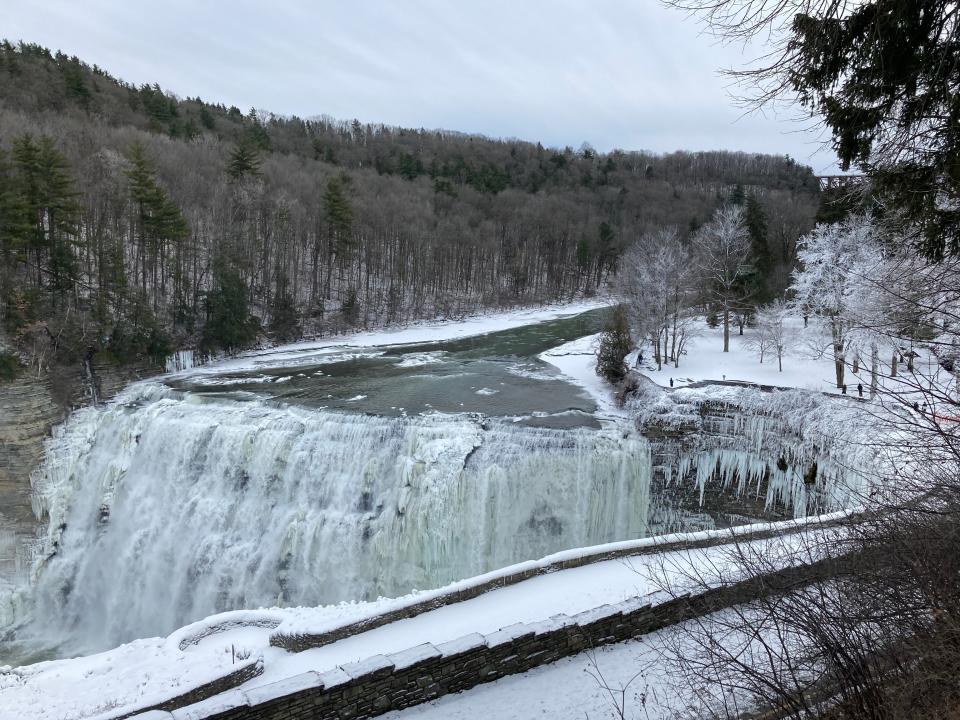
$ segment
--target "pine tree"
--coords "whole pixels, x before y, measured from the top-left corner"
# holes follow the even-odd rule
[[[222,350],[230,353],[238,351],[252,344],[257,334],[257,324],[255,318],[251,317],[249,310],[247,289],[238,271],[222,258],[214,264],[214,287],[206,296],[207,318],[201,344],[203,350],[207,352]]]
[[[739,206],[744,205],[746,197],[744,187],[738,183],[731,192],[729,199],[729,204]]]
[[[7,265],[11,265],[17,259],[23,260],[23,252],[28,246],[31,229],[24,200],[20,193],[13,166],[10,162],[6,152],[0,147],[0,261]]]
[[[33,255],[38,286],[42,286],[44,273],[49,277],[51,287],[61,291],[69,289],[73,284],[72,247],[78,232],[79,211],[72,179],[65,159],[56,149],[51,138],[44,136],[36,143],[28,133],[14,140],[13,152],[25,213],[31,228],[27,237],[26,250]]]
[[[256,145],[244,136],[236,145],[227,166],[227,173],[231,179],[238,181],[247,176],[259,177],[260,173],[260,158]]]
[[[600,223],[598,230],[598,236],[597,251],[595,255],[596,261],[596,270],[595,283],[598,287],[603,275],[603,271],[611,269],[615,264],[617,253],[615,243],[615,233],[614,228],[607,222],[605,221]]]
[[[43,193],[42,197],[45,208],[47,241],[53,286],[59,291],[69,291],[74,285],[74,267],[73,250],[79,234],[80,209],[76,199],[78,194],[66,160],[55,147],[52,137],[43,136],[40,141],[39,154]]]
[[[270,309],[270,318],[269,330],[276,342],[287,342],[298,339],[301,335],[300,320],[299,313],[294,299],[290,292],[288,279],[285,273],[281,273],[277,276],[276,285],[276,291],[273,297]]]
[[[90,106],[91,93],[84,80],[82,68],[79,59],[74,57],[68,59],[64,57],[63,59],[58,58],[60,68],[65,84],[67,97],[71,98],[81,105],[85,110],[89,110]]]
[[[255,108],[251,108],[248,118],[251,123],[251,125],[247,131],[247,137],[250,143],[260,150],[265,151],[269,151],[271,147],[270,137],[266,129],[261,122]]]
[[[627,371],[624,361],[625,356],[631,351],[633,344],[626,312],[621,304],[613,309],[604,331],[600,337],[597,353],[596,373],[611,383],[616,384],[623,380]]]
[[[746,199],[744,209],[744,220],[750,239],[751,246],[749,258],[752,268],[745,294],[753,305],[765,305],[773,299],[769,287],[769,279],[773,264],[773,259],[770,252],[767,238],[768,230],[766,214],[759,200],[755,194],[750,194]]]
[[[338,177],[333,177],[328,182],[323,197],[324,213],[333,246],[337,254],[345,254],[353,247],[351,233],[353,214],[349,201],[345,193],[343,180]]]
[[[199,112],[199,118],[202,126],[209,130],[214,130],[216,127],[216,122],[214,117],[210,112],[205,105],[201,105]]]
[[[146,294],[148,271],[151,278],[154,292],[154,309],[158,305],[160,296],[165,294],[167,271],[165,266],[168,244],[173,243],[175,247],[173,273],[175,286],[180,286],[180,242],[189,235],[189,228],[180,210],[171,200],[164,189],[158,184],[153,164],[142,144],[136,141],[130,148],[127,156],[132,166],[126,172],[129,183],[131,198],[135,202],[140,261],[140,284],[142,292]],[[175,296],[179,294],[179,287],[175,287]]]

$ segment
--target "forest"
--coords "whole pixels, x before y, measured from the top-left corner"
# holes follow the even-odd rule
[[[603,291],[625,249],[652,230],[672,225],[685,243],[723,204],[745,204],[751,219],[751,263],[764,269],[760,294],[774,298],[789,284],[798,238],[812,227],[821,195],[813,171],[788,157],[726,152],[597,152],[588,145],[548,149],[535,142],[335,120],[324,116],[302,119],[179,97],[157,85],[133,86],[75,58],[30,43],[0,43],[0,318],[6,338],[2,365],[8,375],[24,364],[40,369],[96,356],[119,363],[160,361],[175,349],[196,349],[208,354],[237,351],[250,345],[438,316],[455,317],[484,308],[562,300]]]

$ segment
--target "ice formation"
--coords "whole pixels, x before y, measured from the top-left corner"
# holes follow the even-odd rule
[[[641,536],[646,532],[650,464],[646,441],[617,428],[553,430],[469,416],[439,415],[393,418],[338,413],[183,394],[153,382],[129,387],[114,404],[79,411],[51,441],[47,461],[35,478],[35,511],[47,524],[35,556],[29,602],[35,626],[81,639],[84,647],[104,647],[136,637],[162,633],[219,610],[276,605],[309,605],[398,594],[443,583],[562,548]]]

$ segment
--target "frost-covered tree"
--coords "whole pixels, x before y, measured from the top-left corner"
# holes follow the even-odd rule
[[[774,352],[777,358],[779,371],[783,372],[782,361],[789,339],[789,333],[786,321],[790,314],[790,307],[784,302],[779,300],[758,309],[756,315],[757,331],[755,348],[760,352],[762,364],[764,352]]]
[[[794,306],[819,316],[826,322],[830,336],[830,347],[835,365],[837,388],[844,386],[845,367],[855,334],[865,326],[866,316],[870,314],[876,281],[883,271],[882,256],[872,221],[867,217],[858,215],[836,224],[821,224],[799,241],[798,258],[801,266],[794,274]]]
[[[692,333],[694,322],[693,306],[696,298],[696,277],[688,249],[682,244],[676,228],[663,228],[642,238],[625,252],[621,260],[616,286],[639,338],[649,340],[659,370],[665,362],[673,362],[677,367],[685,345]]]
[[[694,242],[697,264],[702,274],[703,283],[707,298],[721,313],[723,325],[723,352],[729,352],[729,334],[731,313],[739,306],[739,302],[745,295],[744,279],[749,275],[750,271],[746,264],[751,245],[750,236],[741,207],[732,205],[718,210],[707,224],[694,235]]]

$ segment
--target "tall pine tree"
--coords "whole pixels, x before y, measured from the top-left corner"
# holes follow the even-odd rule
[[[257,145],[245,135],[236,145],[227,166],[227,174],[233,181],[238,181],[248,176],[257,177],[260,173],[260,159]]]
[[[141,143],[135,142],[130,148],[128,156],[131,166],[126,172],[129,182],[130,194],[135,206],[135,216],[141,292],[146,296],[149,277],[153,293],[153,304],[154,310],[165,293],[168,274],[172,275],[176,286],[181,280],[181,243],[189,235],[189,228],[181,212],[158,182],[153,164]],[[175,247],[172,260],[168,257],[171,243]],[[175,287],[175,297],[179,296],[179,287]],[[167,268],[168,260],[173,267]]]
[[[78,234],[79,213],[73,181],[66,161],[56,148],[51,138],[44,136],[37,143],[28,133],[14,140],[13,152],[24,208],[31,228],[25,248],[31,254],[38,286],[43,286],[45,276],[50,287],[60,292],[68,290],[73,286],[73,246]]]

